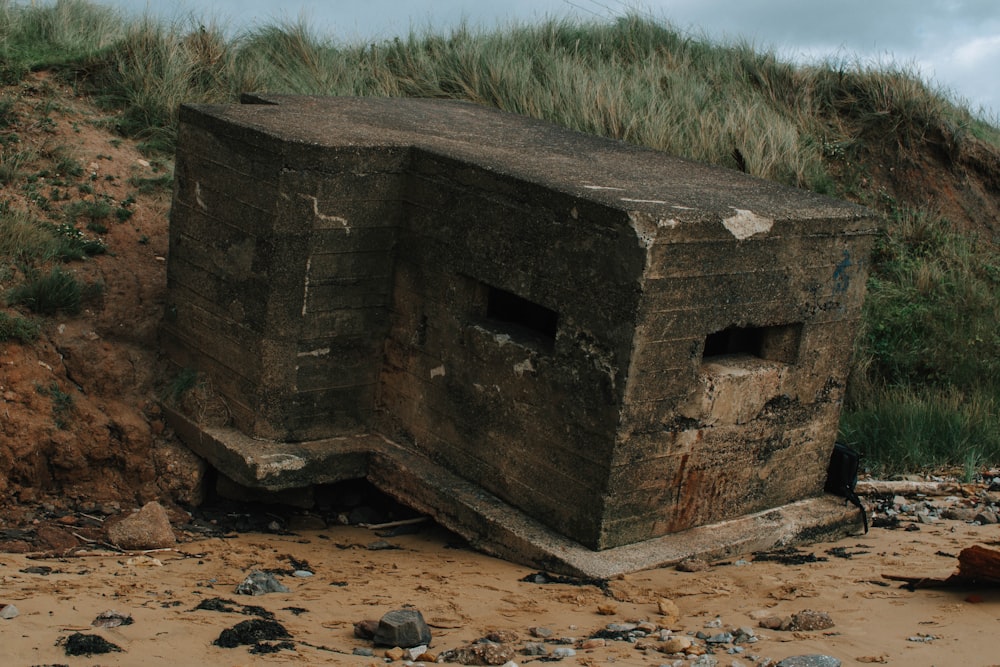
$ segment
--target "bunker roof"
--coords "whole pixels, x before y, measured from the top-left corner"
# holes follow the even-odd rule
[[[839,221],[841,230],[850,231],[849,221],[857,220],[859,229],[870,227],[870,211],[854,204],[641,147],[576,132],[545,122],[465,102],[428,99],[290,96],[247,94],[242,105],[190,105],[182,109],[182,118],[211,126],[216,132],[231,133],[238,127],[242,139],[283,154],[300,168],[304,165],[289,152],[289,146],[367,150],[378,149],[418,149],[628,213],[639,213],[663,224],[724,222],[735,217],[789,222],[814,220]]]

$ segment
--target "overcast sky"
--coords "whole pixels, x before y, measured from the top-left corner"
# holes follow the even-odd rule
[[[797,60],[831,56],[912,65],[928,80],[969,102],[974,110],[981,107],[995,123],[1000,112],[1000,0],[435,0],[184,0],[101,0],[105,3],[137,12],[149,11],[158,15],[208,17],[237,28],[304,16],[322,33],[342,42],[376,41],[429,27],[445,31],[464,19],[473,27],[492,28],[512,21],[529,22],[561,16],[606,19],[634,10],[696,34],[728,39],[744,38]]]

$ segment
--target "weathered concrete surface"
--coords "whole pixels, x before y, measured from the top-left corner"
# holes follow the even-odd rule
[[[874,225],[867,210],[846,203],[466,103],[420,100],[253,96],[243,105],[182,108],[168,270],[169,302],[162,344],[176,364],[205,371],[229,408],[233,426],[248,437],[237,449],[257,461],[272,441],[333,450],[376,432],[588,549],[609,549],[747,516],[821,495],[864,289],[867,254]],[[350,460],[303,467],[294,483],[356,475],[363,453]],[[246,473],[247,479],[265,487],[276,457]],[[221,466],[239,465],[219,453]]]
[[[274,489],[293,488],[301,484],[301,471],[320,468],[331,472],[324,481],[338,481],[337,475],[347,472],[349,478],[364,478],[387,494],[428,515],[485,553],[546,571],[584,578],[606,578],[641,570],[672,565],[689,558],[720,559],[811,541],[838,538],[860,530],[860,513],[841,498],[821,496],[726,521],[602,551],[594,551],[565,536],[418,453],[379,436],[366,434],[311,443],[304,451],[299,443],[257,442],[257,448],[235,429],[202,428],[179,413],[169,411],[168,417],[187,434],[202,433],[202,437],[189,439],[193,450],[243,485]],[[304,466],[261,467],[262,452],[266,460],[301,460]]]

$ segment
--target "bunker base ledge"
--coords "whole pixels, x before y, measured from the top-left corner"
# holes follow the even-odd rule
[[[409,507],[426,514],[485,553],[534,568],[569,576],[603,579],[641,570],[670,566],[692,557],[712,561],[798,544],[832,540],[858,532],[860,513],[841,498],[828,495],[805,499],[749,515],[603,551],[593,551],[557,533],[479,487],[442,468],[417,452],[374,433],[366,432],[314,441],[289,443],[253,439],[234,429],[202,426],[169,407],[164,407],[167,419],[185,444],[232,480],[247,487],[276,491],[362,478]]]

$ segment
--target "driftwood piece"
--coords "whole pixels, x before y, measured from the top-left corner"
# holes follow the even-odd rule
[[[882,574],[884,579],[905,582],[910,589],[925,588],[938,588],[980,586],[981,587],[1000,586],[1000,551],[990,549],[977,545],[962,549],[958,557],[959,564],[958,571],[946,578],[918,577]]]

